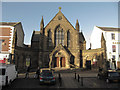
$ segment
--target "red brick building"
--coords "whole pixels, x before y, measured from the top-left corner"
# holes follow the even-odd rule
[[[15,48],[16,46],[23,47],[24,46],[23,42],[24,44],[24,34],[22,26],[20,22],[1,22],[0,25],[0,60],[6,60],[3,62],[10,63],[10,61],[14,60],[14,54]]]

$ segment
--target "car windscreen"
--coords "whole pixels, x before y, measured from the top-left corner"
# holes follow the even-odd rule
[[[110,72],[108,75],[112,77],[116,76],[120,76],[118,72]]]
[[[53,76],[52,73],[53,72],[42,72],[41,75],[44,76],[49,76],[49,77]]]
[[[1,68],[3,69],[0,69],[0,75],[5,75],[5,69]]]

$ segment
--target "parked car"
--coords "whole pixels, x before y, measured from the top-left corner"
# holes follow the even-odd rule
[[[112,82],[110,81],[116,82],[120,81],[120,74],[115,70],[106,70],[108,71],[103,71],[99,72],[97,77],[99,78],[97,79],[104,79],[107,83]]]
[[[55,84],[56,82],[55,76],[54,75],[52,71],[50,70],[42,70],[42,73],[41,71],[39,78],[40,76],[40,84],[47,84],[45,83],[51,84]]]
[[[4,86],[10,84],[15,78],[16,80],[17,75],[17,71],[16,70],[15,65],[11,64],[7,65],[8,64],[0,64],[0,86]]]

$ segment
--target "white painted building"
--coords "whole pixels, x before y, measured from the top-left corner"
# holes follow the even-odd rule
[[[4,60],[10,60],[8,61],[12,60],[12,55],[14,55],[14,51],[15,47],[14,49],[15,46],[23,47],[24,39],[24,34],[21,22],[0,22],[0,60],[6,59]]]
[[[101,27],[95,26],[91,35],[90,40],[91,45],[91,49],[94,49],[101,48],[101,40],[102,32],[106,41],[106,48],[107,60],[110,61],[110,68],[114,69],[116,64],[117,69],[119,67],[120,69],[120,28],[106,27]],[[115,65],[114,63],[115,61]]]

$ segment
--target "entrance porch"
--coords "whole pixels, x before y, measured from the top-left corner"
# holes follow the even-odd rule
[[[71,56],[61,44],[59,45],[51,52],[50,57],[49,68],[70,68],[70,58]]]

